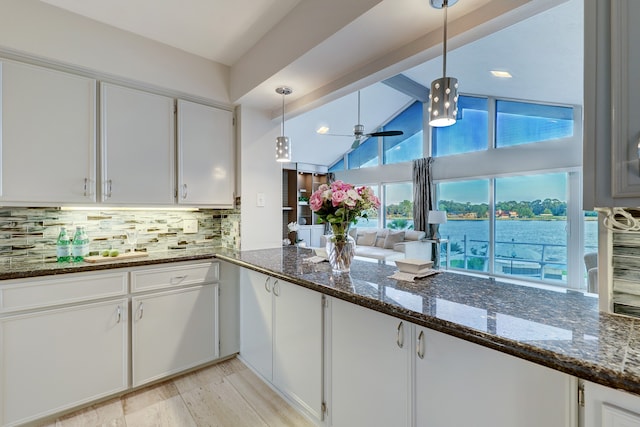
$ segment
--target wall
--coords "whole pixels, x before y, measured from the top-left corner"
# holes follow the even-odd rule
[[[282,182],[282,165],[275,161],[275,140],[280,131],[279,123],[271,120],[269,112],[242,106],[239,110],[238,130],[239,134],[241,163],[240,174],[242,178],[241,187],[242,200],[241,221],[242,249],[246,250],[276,247],[281,246],[282,198],[281,190]],[[257,199],[258,193],[264,194],[264,206],[257,206]]]
[[[8,262],[27,263],[55,262],[56,241],[61,226],[65,226],[72,236],[76,226],[81,225],[85,226],[90,239],[90,251],[99,252],[104,249],[117,249],[123,252],[132,247],[126,241],[125,230],[134,228],[139,231],[136,249],[151,252],[163,252],[169,250],[188,250],[192,248],[215,247],[223,247],[231,249],[240,249],[239,228],[240,214],[238,210],[211,210],[189,211],[167,210],[115,210],[107,208],[92,210],[63,210],[56,208],[0,208],[0,264]],[[185,235],[182,231],[183,219],[197,219],[199,232]]]

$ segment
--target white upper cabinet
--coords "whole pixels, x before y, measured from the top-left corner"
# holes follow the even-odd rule
[[[211,205],[223,207],[233,207],[235,176],[235,157],[233,133],[233,112],[178,99],[178,154],[178,203],[192,205]]]
[[[640,81],[637,77],[640,73],[640,28],[637,24],[640,20],[640,2],[632,0],[585,0],[585,46],[595,47],[585,50],[584,133],[584,203],[586,209],[601,206],[640,207],[640,122],[637,118],[637,113],[640,109]]]
[[[1,125],[1,154],[0,201],[17,204],[24,203],[39,205],[95,202],[96,106],[96,84],[95,80],[49,69],[3,60],[0,64]]]
[[[104,203],[127,205],[170,205],[175,203],[175,167],[174,100],[168,97],[106,83],[101,85],[101,151],[102,155],[101,168],[101,199]]]

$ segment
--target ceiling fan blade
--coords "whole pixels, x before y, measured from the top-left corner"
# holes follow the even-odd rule
[[[320,135],[331,136],[348,137],[353,137],[353,134],[333,134],[326,133],[322,134],[318,134]]]
[[[354,149],[358,148],[360,144],[360,140],[358,139],[357,139],[352,143],[351,148]]]
[[[374,132],[366,135],[366,136],[377,137],[396,136],[403,135],[403,131],[383,131],[379,132]]]

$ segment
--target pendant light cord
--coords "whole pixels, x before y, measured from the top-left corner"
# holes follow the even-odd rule
[[[282,118],[281,131],[281,135],[283,136],[285,135],[284,131],[285,117],[285,94],[283,91],[282,96]]]
[[[448,4],[448,0],[444,0],[443,2],[444,16],[444,29],[443,52],[443,77],[446,77],[446,72],[447,50],[447,16]]]

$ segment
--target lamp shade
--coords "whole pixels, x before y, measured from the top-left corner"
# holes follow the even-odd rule
[[[433,81],[431,85],[431,91],[429,95],[429,125],[435,127],[443,127],[455,124],[458,111],[458,79],[450,77],[443,77]]]
[[[441,211],[433,210],[428,212],[428,223],[431,224],[443,224],[447,222],[447,220],[446,211]]]
[[[276,139],[276,161],[281,162],[291,162],[291,152],[290,139],[285,136],[278,136]]]

